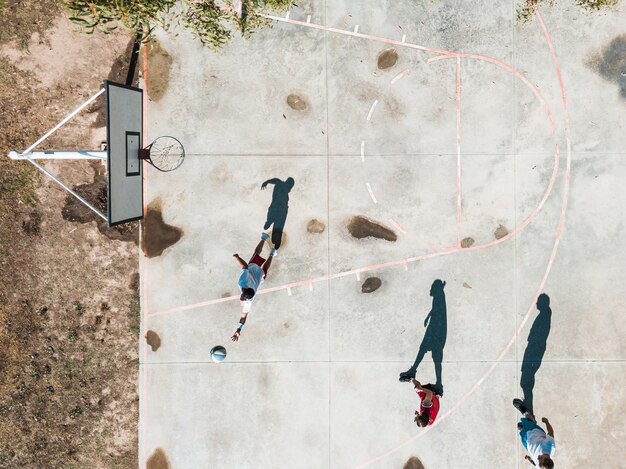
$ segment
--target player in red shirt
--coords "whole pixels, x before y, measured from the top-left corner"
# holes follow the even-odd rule
[[[425,427],[433,424],[438,414],[440,406],[439,397],[440,397],[433,392],[434,386],[429,384],[422,386],[420,382],[415,379],[411,379],[417,393],[420,398],[420,408],[418,412],[416,409],[414,420],[418,427]]]

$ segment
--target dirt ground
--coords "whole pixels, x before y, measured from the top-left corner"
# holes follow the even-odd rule
[[[23,150],[98,89],[103,79],[125,82],[131,47],[131,35],[122,31],[109,35],[81,36],[51,1],[0,1],[0,173],[0,343],[0,468],[129,468],[137,465],[137,435],[138,403],[137,390],[139,318],[137,224],[111,230],[66,197],[65,192],[25,162],[10,161],[5,155],[11,150]],[[41,149],[97,149],[104,136],[102,101],[95,103],[42,145]],[[46,163],[46,167],[93,202],[101,205],[107,201],[102,166],[96,162]]]

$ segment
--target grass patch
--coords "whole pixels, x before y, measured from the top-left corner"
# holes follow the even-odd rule
[[[131,295],[131,301],[130,308],[128,313],[129,321],[130,327],[129,325],[130,330],[137,339],[140,333],[141,322],[140,309],[140,297],[137,295]]]

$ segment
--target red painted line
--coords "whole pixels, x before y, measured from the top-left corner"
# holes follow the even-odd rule
[[[367,272],[400,266],[410,263],[461,252],[469,252],[489,248],[504,242],[523,231],[539,213],[552,190],[557,176],[559,164],[559,148],[556,144],[553,170],[550,181],[537,207],[520,225],[503,237],[484,244],[467,248],[455,247],[445,247],[440,251],[392,261],[319,277],[307,279],[260,290],[259,295],[266,294],[277,291],[341,278],[359,273]],[[218,298],[197,303],[170,308],[148,314],[149,317],[154,317],[192,310],[207,306],[240,299],[237,294],[226,298]]]
[[[487,62],[495,65],[509,72],[518,78],[532,91],[535,96],[541,103],[550,123],[551,128],[553,135],[556,131],[556,125],[549,107],[539,91],[531,84],[529,80],[518,71],[512,67],[496,59],[476,54],[462,53],[448,53],[427,59],[429,63],[434,61],[456,57],[471,58]]]
[[[559,164],[559,149],[558,144],[555,147],[555,153],[553,169],[550,181],[538,205],[532,213],[517,227],[502,238],[480,245],[473,246],[468,248],[454,247],[445,247],[440,251],[369,266],[329,275],[294,282],[260,290],[257,294],[265,294],[285,289],[289,287],[293,288],[305,285],[341,278],[346,276],[353,275],[357,272],[368,272],[398,266],[404,266],[404,264],[452,254],[459,252],[466,252],[489,248],[506,241],[515,236],[525,229],[538,214],[541,210],[552,190],[557,176]],[[186,311],[212,305],[240,299],[238,295],[234,295],[226,298],[218,298],[197,303],[175,307],[147,314],[148,318]]]
[[[266,18],[272,20],[301,26],[344,35],[361,38],[383,43],[432,52],[443,54],[448,54],[450,51],[418,45],[390,39],[378,36],[365,34],[326,26],[314,23],[299,21],[288,18],[269,15],[260,15]]]
[[[437,426],[460,408],[478,389],[491,374],[515,342],[534,309],[537,298],[543,291],[556,256],[563,231],[569,195],[571,178],[571,142],[569,136],[569,119],[567,115],[567,107],[566,92],[562,80],[558,80],[563,100],[563,107],[565,112],[566,126],[565,130],[567,146],[567,153],[565,179],[565,188],[562,201],[562,206],[559,218],[559,223],[550,257],[540,284],[530,305],[523,319],[514,334],[495,361],[475,384],[469,389],[467,393],[429,427],[392,449],[356,467],[355,469],[363,468],[383,459],[426,434],[433,428]],[[536,7],[535,14],[539,20],[547,43],[551,46],[551,39]],[[552,46],[550,49],[557,75],[561,75],[560,67]]]
[[[394,219],[390,218],[389,221],[395,228],[403,234],[405,234],[407,233],[405,229],[400,225]]]
[[[562,101],[564,110],[567,110],[567,102],[563,80],[560,68],[557,61],[555,52],[552,41],[547,31],[547,29],[541,15],[535,4],[535,15],[537,18],[543,33],[549,49],[556,71],[559,84],[561,91]]]
[[[456,183],[457,195],[457,245],[461,247],[461,152],[461,132],[460,128],[461,124],[461,86],[460,63],[460,57],[456,56],[456,115],[457,137],[457,179]]]
[[[140,418],[139,422],[141,435],[142,451],[138,454],[139,462],[139,467],[145,467],[147,454],[146,443],[146,420],[148,392],[147,391],[147,347],[144,343],[143,356],[143,362],[139,368],[141,384],[140,415],[143,415],[143,422]],[[143,255],[141,248],[143,229],[141,222],[140,224],[139,234],[140,238],[139,258],[140,278],[140,303],[141,333],[140,340],[146,333],[148,329],[148,318],[147,271],[146,264],[147,260]],[[148,144],[148,115],[147,111],[148,105],[148,59],[146,46],[142,46],[144,92],[143,93],[143,145],[145,148]],[[144,160],[142,164],[143,189],[142,193],[143,199],[143,215],[146,216],[147,212],[147,185],[148,163]]]
[[[502,238],[487,243],[466,248],[445,248],[441,251],[417,256],[410,258],[365,267],[341,273],[304,280],[261,290],[258,294],[263,294],[287,288],[300,286],[340,278],[347,275],[351,275],[358,271],[365,272],[402,265],[406,262],[414,262],[440,256],[447,255],[462,251],[471,251],[488,248],[504,242],[524,230],[539,213],[551,192],[555,182],[559,164],[559,148],[557,143],[555,147],[555,156],[552,176],[539,204],[527,218],[511,232]],[[404,46],[437,52],[442,54],[430,60],[466,57],[488,62],[500,67],[517,77],[530,89],[543,106],[550,125],[551,131],[555,134],[556,128],[550,110],[542,96],[528,80],[515,69],[495,59],[475,54],[462,54],[423,47],[377,37],[358,34],[358,36],[368,39],[372,37],[382,41]],[[186,311],[238,299],[238,295],[225,298],[220,298],[166,309],[147,314],[150,317]],[[348,35],[355,35],[349,32],[315,24],[275,17],[270,15],[264,15],[268,18],[293,24]]]

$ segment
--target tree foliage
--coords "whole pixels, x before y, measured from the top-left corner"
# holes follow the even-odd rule
[[[166,29],[174,22],[189,30],[205,47],[218,48],[228,42],[237,31],[245,37],[269,23],[263,14],[274,11],[285,11],[294,4],[296,0],[242,0],[241,16],[231,0],[220,1],[212,0],[58,0],[67,10],[71,21],[81,27],[83,31],[89,34],[97,30],[107,33],[120,26],[137,33],[145,43],[151,36],[156,26]]]

